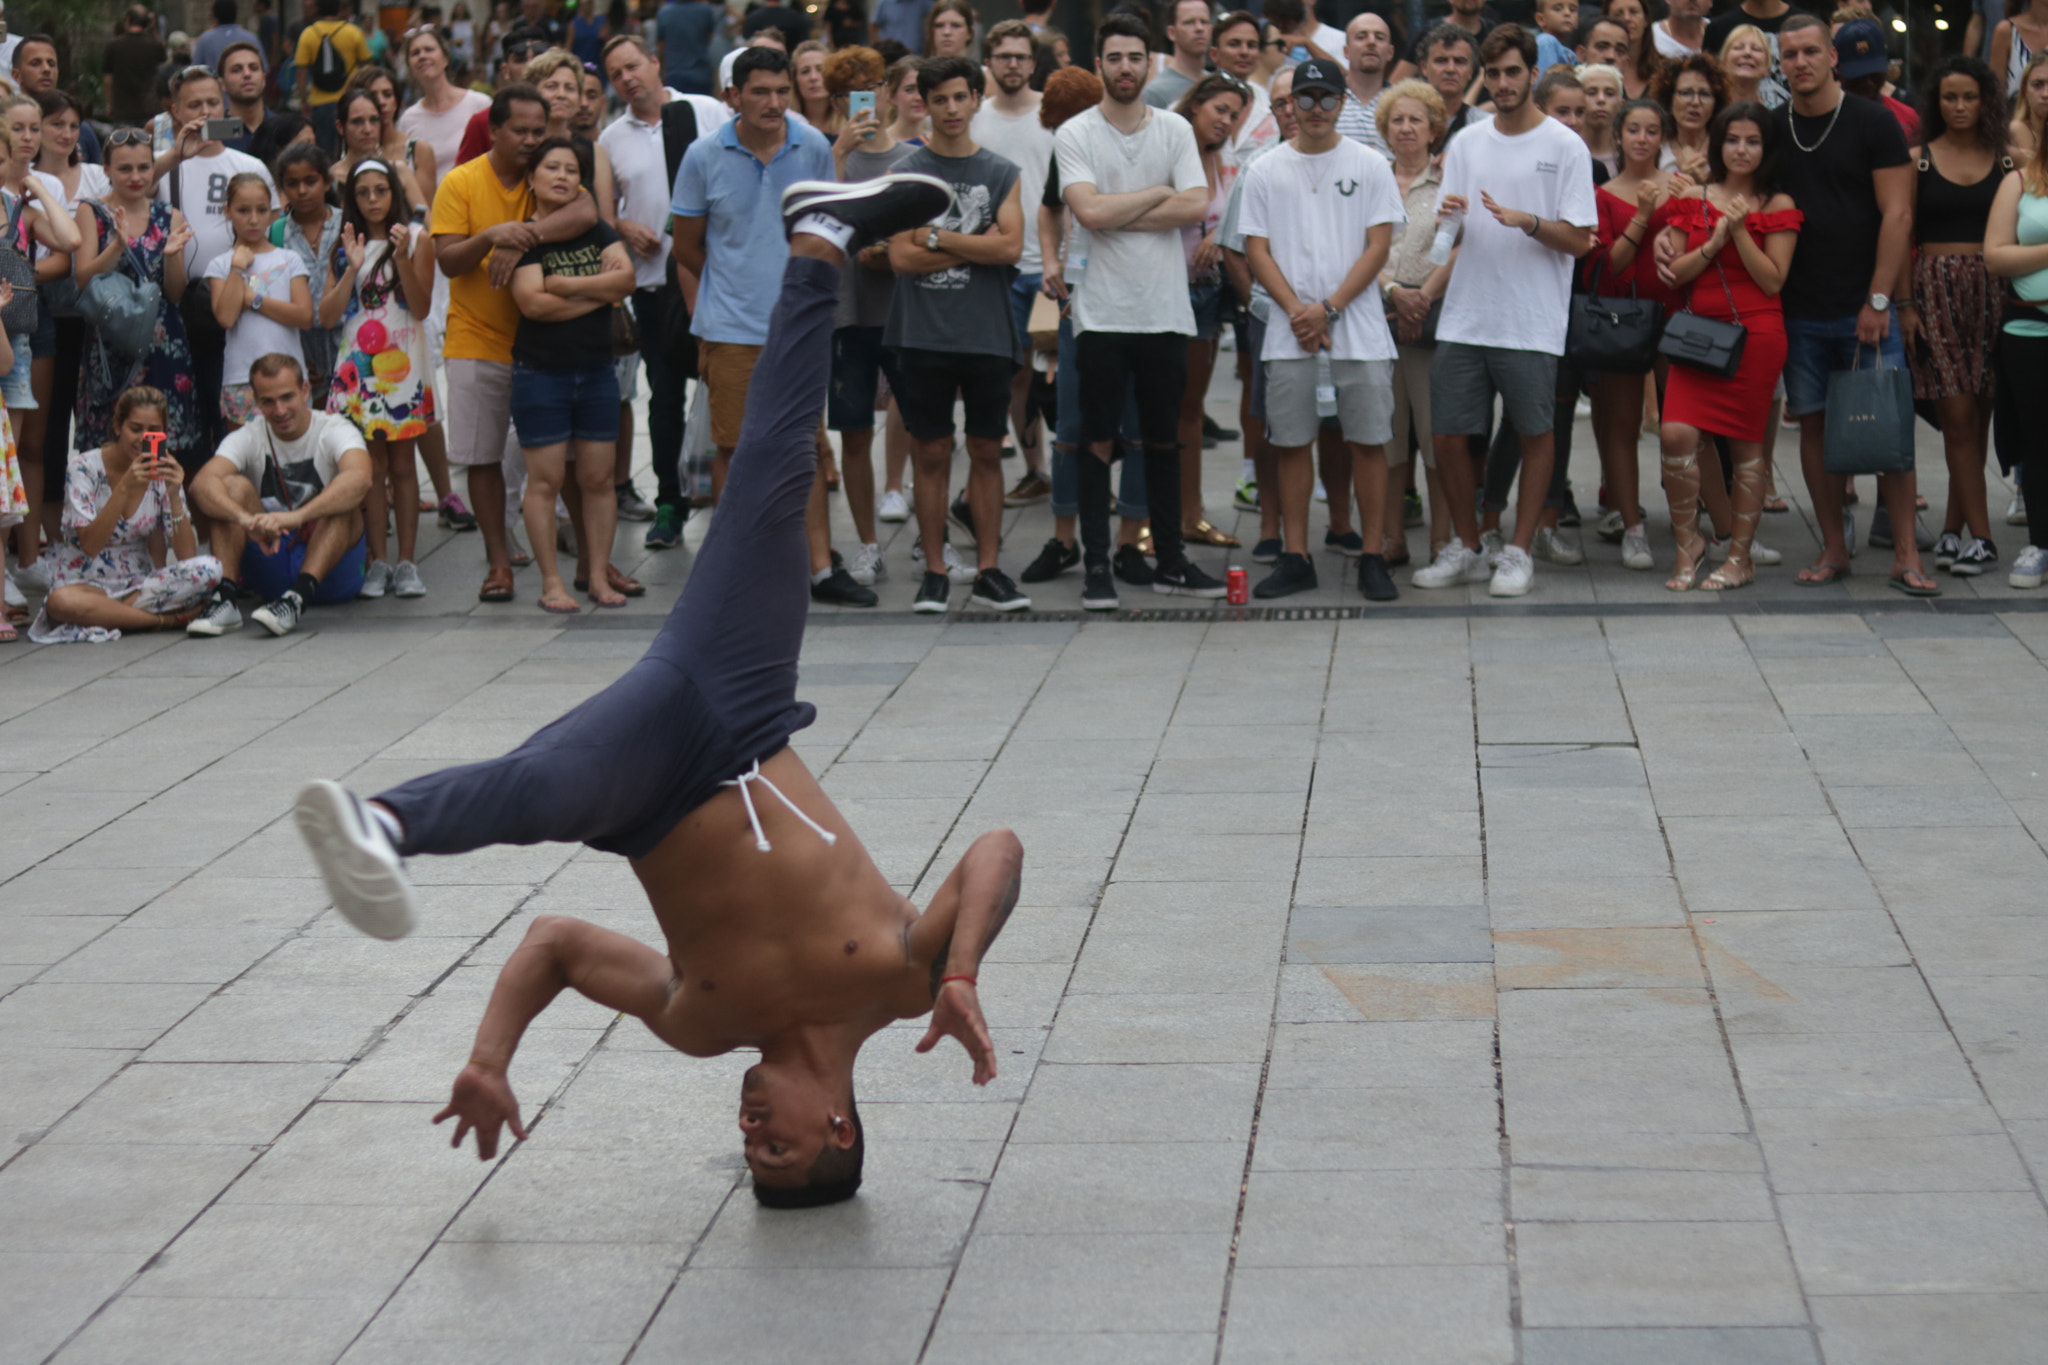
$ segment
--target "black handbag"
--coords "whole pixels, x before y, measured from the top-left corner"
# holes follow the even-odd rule
[[[1824,436],[1824,469],[1832,475],[1891,474],[1914,470],[1913,387],[1910,371],[1904,366],[1885,368],[1882,348],[1875,348],[1875,368],[1859,369],[1861,345],[1852,356],[1851,370],[1830,373],[1827,387]]]
[[[1565,355],[1568,362],[1578,370],[1603,373],[1646,374],[1653,368],[1665,323],[1663,307],[1655,301],[1637,298],[1633,284],[1627,297],[1599,295],[1600,262],[1595,260],[1588,293],[1571,296]]]
[[[1657,350],[1672,361],[1721,379],[1732,379],[1739,369],[1746,341],[1746,328],[1739,322],[1706,317],[1691,310],[1689,289],[1687,308],[1673,315],[1666,325]],[[1725,269],[1717,259],[1715,265],[1732,314],[1739,313],[1725,275]]]

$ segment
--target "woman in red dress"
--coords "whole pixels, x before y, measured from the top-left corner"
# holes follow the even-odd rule
[[[1780,124],[1762,104],[1741,101],[1720,113],[1709,128],[1709,183],[1665,203],[1657,220],[1682,252],[1670,267],[1680,304],[1706,317],[1738,320],[1747,331],[1738,373],[1724,380],[1685,365],[1671,366],[1661,429],[1662,465],[1678,551],[1668,589],[1691,589],[1709,545],[1696,526],[1700,476],[1695,456],[1702,431],[1727,437],[1734,457],[1733,536],[1726,562],[1698,585],[1712,591],[1740,587],[1754,579],[1751,551],[1765,496],[1763,446],[1774,388],[1786,358],[1786,341],[1779,298],[1804,214],[1775,186]]]

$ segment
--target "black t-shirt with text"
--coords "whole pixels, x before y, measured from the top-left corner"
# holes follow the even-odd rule
[[[1908,149],[1899,123],[1884,105],[1844,91],[1839,110],[1815,117],[1796,115],[1790,106],[1778,112],[1786,127],[1780,153],[1780,185],[1805,217],[1781,296],[1786,316],[1820,319],[1850,317],[1860,310],[1872,289],[1882,218],[1871,173],[1908,163]],[[1879,282],[1879,292],[1892,293],[1890,282]]]
[[[573,372],[612,364],[610,307],[602,305],[578,317],[564,321],[539,321],[522,315],[513,344],[513,360],[532,369],[556,372]],[[525,253],[519,266],[540,265],[544,275],[587,277],[602,273],[602,255],[608,246],[621,240],[617,231],[601,221],[577,238],[557,243],[545,243]]]

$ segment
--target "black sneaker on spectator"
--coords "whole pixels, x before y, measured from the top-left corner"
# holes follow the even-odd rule
[[[304,602],[296,591],[288,591],[277,599],[258,608],[251,613],[251,618],[275,637],[281,637],[291,632],[296,626],[304,610]]]
[[[1273,571],[1253,587],[1252,596],[1262,600],[1269,600],[1315,589],[1318,585],[1318,578],[1313,562],[1305,555],[1280,553]]]
[[[1565,495],[1564,505],[1560,512],[1558,526],[1566,528],[1579,528],[1582,524],[1582,514],[1569,488]],[[1409,490],[1406,496],[1412,506],[1412,513],[1416,519],[1405,524],[1412,527],[1421,525],[1421,509],[1419,497],[1413,490]]]
[[[1973,537],[1961,546],[1950,567],[1950,573],[1961,576],[1977,576],[1990,571],[1998,562],[1998,554],[1995,544],[1987,539]]]
[[[1094,611],[1116,611],[1120,605],[1114,581],[1107,565],[1092,565],[1086,568],[1081,598],[1081,604],[1084,609]]]
[[[973,587],[970,600],[975,604],[1006,612],[1028,610],[1032,603],[998,567],[980,570]]]
[[[1205,413],[1202,419],[1203,435],[1207,438],[1219,441],[1231,441],[1239,439],[1241,435],[1240,431],[1221,427],[1214,418]]]
[[[1269,538],[1257,541],[1250,553],[1251,562],[1262,564],[1274,564],[1280,559],[1284,551],[1284,542],[1279,538]]]
[[[1052,581],[1067,570],[1078,565],[1081,557],[1078,545],[1065,545],[1055,537],[1048,539],[1038,556],[1019,575],[1024,583],[1036,583]]]
[[[947,511],[949,521],[972,541],[978,540],[971,507],[964,492],[949,503]]]
[[[951,584],[946,575],[938,572],[928,571],[923,574],[921,584],[913,603],[913,611],[920,614],[943,614],[948,608]]]
[[[1182,595],[1200,598],[1222,598],[1226,591],[1224,583],[1207,574],[1191,562],[1183,561],[1180,565],[1170,568],[1161,567],[1155,571],[1152,587],[1154,592],[1166,595]]]
[[[411,887],[401,859],[382,823],[362,800],[332,781],[316,781],[303,788],[294,806],[295,821],[320,870],[324,884],[337,909],[354,927],[369,935],[388,940],[402,938],[414,928],[418,918]]]
[[[1347,557],[1356,558],[1364,553],[1364,543],[1361,533],[1354,531],[1346,532],[1341,534],[1329,529],[1326,533],[1324,544],[1325,550],[1341,554]]]
[[[682,541],[684,509],[667,503],[657,504],[652,525],[645,535],[643,542],[644,548],[652,550],[676,548]]]
[[[1369,601],[1381,602],[1396,600],[1399,596],[1397,587],[1383,555],[1377,554],[1362,555],[1359,561],[1359,585],[1362,595]]]
[[[638,522],[648,522],[654,520],[655,508],[642,499],[632,483],[628,482],[616,486],[617,515],[620,520]]]
[[[1113,561],[1113,568],[1116,579],[1133,586],[1147,586],[1153,584],[1155,577],[1155,570],[1135,543],[1118,546]]]
[[[1933,558],[1938,569],[1949,569],[1963,546],[1960,537],[1956,532],[1943,531],[1937,539],[1933,548]]]
[[[843,249],[849,254],[867,245],[937,218],[954,202],[951,190],[944,182],[932,176],[897,172],[861,182],[843,184],[819,180],[797,181],[784,191],[780,202],[786,236],[805,216],[816,213],[852,229],[853,236]]]
[[[824,579],[813,583],[810,590],[811,599],[816,602],[851,607],[873,607],[879,603],[878,595],[872,590],[857,583],[844,567],[834,567]]]
[[[216,637],[241,629],[244,624],[244,619],[232,596],[223,589],[218,589],[201,614],[186,624],[186,634],[196,637]]]

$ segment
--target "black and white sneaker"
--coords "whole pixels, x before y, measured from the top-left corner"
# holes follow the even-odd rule
[[[943,614],[948,608],[951,584],[946,574],[927,570],[923,575],[921,585],[913,603],[913,611],[922,614]]]
[[[1135,544],[1127,544],[1118,547],[1112,560],[1115,578],[1129,585],[1143,587],[1154,583],[1155,572],[1151,564]]]
[[[1214,599],[1223,597],[1225,593],[1224,583],[1207,574],[1191,562],[1185,562],[1173,568],[1161,567],[1155,571],[1152,586],[1154,592],[1167,595],[1179,595]]]
[[[1962,547],[1960,536],[1956,532],[1944,531],[1939,535],[1933,548],[1933,556],[1937,568],[1946,570],[1951,567]]]
[[[857,583],[845,568],[835,566],[824,579],[813,583],[810,590],[811,599],[818,603],[854,607],[872,607],[878,605],[879,597],[873,590]]]
[[[337,910],[361,932],[386,940],[404,937],[417,925],[417,909],[401,857],[378,819],[362,800],[333,781],[313,781],[301,791],[294,808],[295,821],[314,858]]]
[[[186,634],[196,637],[217,637],[243,628],[244,620],[232,596],[224,590],[217,590],[204,611],[186,625]]]
[[[1055,537],[1048,539],[1037,558],[1021,572],[1020,579],[1027,584],[1051,581],[1067,570],[1079,564],[1081,557],[1078,545],[1065,545]]]
[[[811,180],[796,182],[783,192],[781,203],[785,235],[791,234],[800,220],[814,212],[851,228],[854,236],[845,249],[849,254],[862,247],[938,218],[952,202],[952,192],[944,182],[927,174],[893,173],[870,180],[852,183]]]
[[[972,588],[971,602],[1003,612],[1023,611],[1030,608],[1031,602],[999,568],[982,569]]]
[[[1115,611],[1120,606],[1114,581],[1106,564],[1096,563],[1086,567],[1080,605],[1085,609],[1092,611]]]
[[[304,610],[304,604],[297,591],[288,591],[279,598],[258,608],[251,613],[251,618],[275,637],[282,637],[295,629]]]
[[[1963,543],[1950,566],[1950,573],[1960,576],[1976,576],[1986,573],[1998,564],[1998,554],[1995,544],[1987,539],[1973,537]]]

